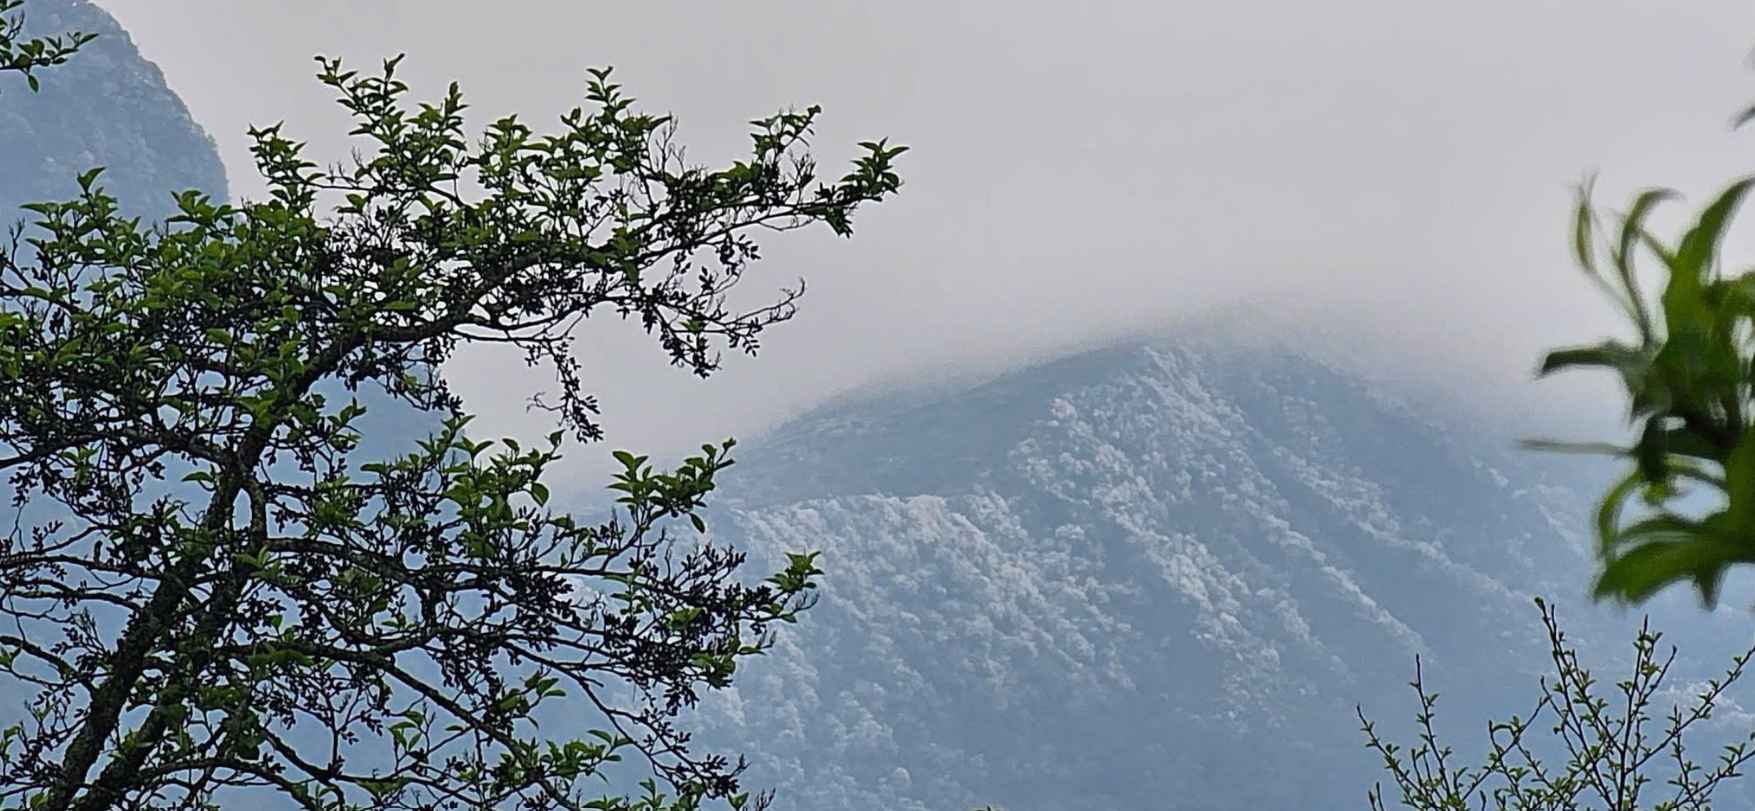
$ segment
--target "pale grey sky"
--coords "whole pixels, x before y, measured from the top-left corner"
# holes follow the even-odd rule
[[[745,144],[742,122],[787,105],[823,104],[819,151],[827,164],[850,158],[853,141],[885,135],[915,147],[901,167],[909,185],[897,200],[866,212],[851,243],[822,234],[773,240],[761,277],[779,286],[803,274],[812,285],[800,319],[771,333],[764,355],[705,384],[670,370],[623,329],[587,346],[615,445],[663,451],[758,428],[790,409],[866,380],[924,368],[1012,361],[1227,304],[1242,304],[1269,325],[1305,314],[1359,328],[1376,344],[1460,364],[1462,377],[1507,382],[1525,377],[1542,345],[1588,337],[1605,326],[1604,308],[1570,270],[1565,233],[1569,185],[1596,167],[1607,202],[1650,182],[1678,186],[1698,198],[1749,165],[1755,134],[1729,132],[1728,117],[1755,94],[1746,59],[1755,42],[1755,5],[1739,0],[1212,0],[1205,2],[970,0],[641,2],[404,0],[104,0],[219,142],[239,195],[260,189],[247,164],[245,128],[284,119],[324,157],[341,157],[344,120],[312,76],[312,54],[342,55],[362,66],[401,51],[415,91],[435,94],[454,78],[483,115],[517,112],[538,123],[577,102],[587,66],[610,65],[645,106],[677,113],[693,157],[717,162]],[[523,410],[517,362],[471,354],[450,371],[489,432],[546,434]]]

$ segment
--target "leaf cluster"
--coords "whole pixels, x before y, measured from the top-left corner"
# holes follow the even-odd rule
[[[96,34],[75,31],[57,36],[25,38],[22,8],[25,0],[0,0],[0,74],[15,73],[22,75],[33,92],[40,90],[39,70],[65,63],[83,46],[96,38]]]
[[[1755,433],[1750,430],[1755,400],[1755,271],[1727,272],[1720,250],[1736,212],[1755,180],[1747,177],[1728,186],[1692,218],[1679,239],[1666,240],[1647,225],[1655,210],[1680,196],[1664,188],[1644,191],[1607,227],[1592,202],[1589,184],[1580,189],[1573,225],[1573,252],[1588,277],[1616,306],[1631,327],[1633,338],[1551,351],[1540,366],[1540,374],[1589,367],[1612,372],[1627,396],[1627,414],[1637,433],[1631,446],[1537,442],[1535,447],[1609,453],[1629,460],[1628,470],[1600,501],[1595,524],[1602,567],[1595,586],[1597,596],[1638,603],[1674,583],[1691,583],[1707,603],[1715,602],[1726,571],[1733,565],[1755,561]],[[1655,294],[1646,292],[1639,267],[1652,259],[1662,284]],[[1629,510],[1633,497],[1641,496],[1646,509]],[[1703,490],[1708,497],[1685,503],[1684,498]]]

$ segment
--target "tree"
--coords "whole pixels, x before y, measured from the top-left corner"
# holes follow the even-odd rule
[[[1385,811],[1391,802],[1413,811],[1574,811],[1578,809],[1681,811],[1707,811],[1717,788],[1740,776],[1742,767],[1755,755],[1755,733],[1721,748],[1714,762],[1702,766],[1689,756],[1685,737],[1716,709],[1728,688],[1740,679],[1755,649],[1736,656],[1724,677],[1709,681],[1691,700],[1664,708],[1659,704],[1672,693],[1664,687],[1677,651],[1660,654],[1661,635],[1645,623],[1634,641],[1631,673],[1606,689],[1580,662],[1549,606],[1538,601],[1549,640],[1552,674],[1540,682],[1540,695],[1529,715],[1489,724],[1487,754],[1480,766],[1458,765],[1458,755],[1438,738],[1434,719],[1438,694],[1427,690],[1416,658],[1415,678],[1410,684],[1418,696],[1417,741],[1406,747],[1383,739],[1361,709],[1359,715],[1368,747],[1380,756],[1393,788],[1387,795],[1381,783],[1367,793],[1372,810]],[[1553,737],[1543,744],[1538,724],[1546,727]],[[1544,752],[1559,755],[1558,763],[1544,759]]]
[[[1662,188],[1640,192],[1606,231],[1587,182],[1579,191],[1572,234],[1576,258],[1590,280],[1613,302],[1630,325],[1632,337],[1551,351],[1540,366],[1541,375],[1575,367],[1612,371],[1627,394],[1628,417],[1638,436],[1631,446],[1538,442],[1539,447],[1604,453],[1627,459],[1627,473],[1602,497],[1595,521],[1601,565],[1595,588],[1597,596],[1636,603],[1679,581],[1693,584],[1705,602],[1714,603],[1725,573],[1733,565],[1755,561],[1755,350],[1755,271],[1725,272],[1720,244],[1755,176],[1734,181],[1694,217],[1679,238],[1663,239],[1647,225],[1655,209],[1680,195]],[[1654,259],[1659,292],[1649,293],[1640,269]],[[1649,509],[1629,515],[1628,502],[1638,493]],[[1738,123],[1755,119],[1754,107]]]
[[[806,609],[818,570],[810,553],[753,586],[740,574],[743,553],[703,536],[698,512],[729,460],[729,441],[661,472],[644,457],[618,453],[617,514],[596,524],[550,509],[544,480],[565,435],[599,439],[596,404],[581,384],[572,328],[592,314],[636,320],[679,367],[707,376],[726,350],[754,352],[762,330],[793,315],[798,289],[752,309],[734,309],[729,297],[759,253],[753,234],[822,225],[847,236],[855,209],[897,192],[896,147],[872,141],[845,176],[821,181],[807,147],[817,107],[754,121],[751,157],[714,171],[685,164],[671,118],[638,112],[607,71],[592,71],[585,102],[546,136],[509,117],[469,138],[457,87],[430,104],[411,104],[392,60],[364,75],[321,58],[319,76],[352,115],[362,148],[351,164],[319,170],[278,125],[251,131],[267,199],[222,206],[193,191],[176,196],[179,213],[158,227],[119,217],[96,169],[82,176],[77,198],[28,206],[36,222],[0,252],[0,450],[20,517],[0,548],[0,687],[30,698],[0,735],[0,808],[65,809],[266,807],[274,801],[309,809],[692,809],[712,800],[759,806],[737,784],[742,761],[695,751],[675,722],[703,690],[727,685],[741,659],[765,650],[772,627]],[[534,400],[564,428],[535,449],[476,439],[440,365],[462,344],[504,344],[554,371],[558,397]],[[360,454],[358,391],[432,415],[437,431],[404,454],[375,459]],[[646,777],[632,796],[603,785]]]

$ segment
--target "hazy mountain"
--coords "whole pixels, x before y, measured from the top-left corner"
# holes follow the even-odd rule
[[[743,449],[726,479],[714,532],[750,548],[761,567],[785,551],[822,549],[828,575],[821,602],[770,657],[748,666],[734,689],[708,696],[700,722],[707,738],[750,755],[752,785],[779,787],[781,808],[820,811],[963,811],[989,802],[1015,811],[1358,808],[1373,771],[1353,727],[1355,702],[1392,721],[1405,719],[1411,656],[1423,653],[1457,731],[1477,730],[1486,711],[1517,712],[1541,663],[1532,595],[1577,596],[1586,576],[1584,523],[1593,470],[1512,451],[1505,437],[1456,414],[1433,414],[1339,366],[1283,345],[1240,345],[1208,332],[1091,352],[971,384],[852,398],[802,417]],[[111,18],[83,0],[32,0],[32,31],[96,31],[102,37],[32,94],[10,78],[0,90],[0,212],[26,201],[71,195],[77,173],[104,164],[108,187],[130,212],[157,219],[170,211],[168,192],[193,187],[223,197],[227,181],[211,140]],[[367,443],[390,453],[421,425],[376,402]],[[1625,621],[1582,607],[1570,610],[1586,643],[1616,639]],[[1714,644],[1748,638],[1745,612],[1695,621]]]
[[[1405,685],[1417,653],[1442,691],[1450,728],[1476,739],[1488,713],[1524,712],[1545,652],[1532,597],[1577,597],[1587,577],[1584,524],[1593,469],[1513,450],[1507,438],[1420,411],[1345,369],[1283,345],[1237,346],[1212,331],[1081,354],[960,389],[860,398],[807,415],[746,450],[730,473],[717,534],[752,547],[756,565],[773,565],[780,551],[821,550],[828,575],[820,604],[729,692],[709,698],[704,736],[749,754],[752,785],[778,787],[780,809],[968,809],[989,803],[1016,811],[1087,809],[1304,809],[1360,807],[1374,771],[1357,731],[1356,702],[1397,730],[1413,710]],[[1625,622],[1603,607],[1568,611],[1582,641],[1622,641]]]
[[[227,174],[211,136],[197,124],[156,65],[142,57],[126,30],[109,14],[87,0],[33,0],[25,6],[26,35],[38,36],[80,31],[99,35],[65,64],[41,71],[41,92],[31,93],[19,77],[0,74],[0,217],[7,228],[31,217],[16,206],[31,202],[67,200],[78,193],[77,176],[95,167],[105,167],[99,185],[116,198],[123,213],[155,223],[175,213],[174,193],[194,189],[223,201],[228,198]],[[437,422],[416,414],[369,385],[356,393],[328,382],[318,388],[338,403],[355,396],[371,410],[358,423],[364,435],[363,452],[377,459],[405,452]]]
[[[31,94],[20,77],[0,75],[0,210],[8,221],[17,219],[17,204],[66,199],[77,193],[76,176],[99,165],[106,168],[103,185],[116,196],[125,212],[157,219],[173,211],[170,192],[194,188],[222,198],[227,192],[226,174],[211,137],[194,122],[181,100],[169,89],[159,68],[141,56],[126,31],[102,9],[84,0],[34,0],[25,6],[27,34],[54,35],[77,30],[99,35],[67,64],[42,71],[42,91]]]

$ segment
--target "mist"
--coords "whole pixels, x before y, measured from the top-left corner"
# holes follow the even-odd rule
[[[862,213],[851,244],[824,233],[773,241],[748,287],[775,291],[803,276],[810,287],[798,319],[769,333],[760,359],[734,358],[708,383],[667,368],[658,352],[625,330],[591,329],[584,367],[605,408],[610,445],[664,453],[728,435],[757,432],[798,409],[854,387],[1012,366],[1221,312],[1263,335],[1315,327],[1373,349],[1388,375],[1499,404],[1542,402],[1590,411],[1596,390],[1589,384],[1525,385],[1542,347],[1590,340],[1614,328],[1608,308],[1571,268],[1567,224],[1573,186],[1597,169],[1601,199],[1612,205],[1645,184],[1677,185],[1695,202],[1743,167],[1750,140],[1727,123],[1755,94],[1746,63],[1755,8],[1746,3],[1508,2],[1425,4],[1371,0],[1186,3],[893,2],[587,3],[527,0],[486,5],[448,0],[274,4],[203,0],[103,0],[218,141],[238,197],[262,191],[248,160],[246,127],[286,120],[321,161],[346,157],[344,114],[312,77],[314,53],[343,57],[359,68],[400,52],[416,96],[433,97],[458,80],[478,121],[513,112],[539,127],[579,101],[587,67],[608,65],[645,108],[676,113],[694,161],[732,160],[746,144],[743,122],[787,106],[823,105],[816,150],[828,170],[854,155],[853,142],[882,136],[913,147],[900,165],[907,184],[898,200]],[[550,426],[510,393],[541,386],[542,373],[490,351],[469,351],[447,369],[486,433],[537,437]],[[582,473],[599,471],[607,446],[573,453]]]

